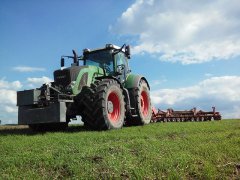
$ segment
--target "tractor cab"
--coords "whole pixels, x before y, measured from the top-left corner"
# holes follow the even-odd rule
[[[125,44],[121,47],[116,46],[111,44],[107,44],[105,48],[92,50],[88,49],[84,49],[83,52],[83,57],[84,65],[87,66],[96,66],[102,68],[104,71],[106,76],[114,76],[119,79],[120,82],[123,83],[125,82],[127,75],[127,74],[131,72],[128,65],[128,59],[130,59],[130,47],[125,45]]]

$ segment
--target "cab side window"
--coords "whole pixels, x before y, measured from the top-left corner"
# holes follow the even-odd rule
[[[125,55],[123,53],[119,53],[115,55],[116,61],[116,69],[117,67],[117,66],[122,65],[123,65],[125,70],[129,69],[128,68],[128,67]]]

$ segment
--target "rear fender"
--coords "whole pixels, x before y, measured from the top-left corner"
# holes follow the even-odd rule
[[[144,80],[146,82],[149,89],[150,91],[150,87],[148,82],[145,77],[140,75],[130,74],[130,76],[129,74],[125,83],[124,87],[127,89],[137,88],[138,87],[141,80]]]

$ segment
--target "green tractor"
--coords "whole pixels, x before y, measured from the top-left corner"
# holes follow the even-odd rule
[[[23,125],[27,125],[34,130],[38,130],[46,128],[66,128],[71,120],[75,120],[77,116],[81,116],[85,126],[89,128],[97,130],[116,129],[122,128],[123,125],[144,125],[150,122],[152,114],[152,110],[150,96],[150,87],[145,77],[139,75],[131,74],[128,63],[128,59],[130,59],[130,47],[125,45],[119,47],[108,43],[104,48],[92,50],[84,48],[82,56],[78,56],[73,49],[73,56],[61,56],[61,69],[54,71],[54,82],[43,84],[40,88],[21,91],[17,91],[17,105],[19,106],[18,117],[18,124]],[[71,67],[65,68],[64,66],[66,57],[73,60]]]

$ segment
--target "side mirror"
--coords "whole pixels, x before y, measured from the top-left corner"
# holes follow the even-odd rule
[[[130,54],[131,56],[130,50],[130,46],[128,44],[125,48],[125,53],[128,59],[130,59]]]
[[[64,62],[64,58],[62,56],[61,61],[61,67],[64,67],[65,63]]]

